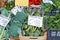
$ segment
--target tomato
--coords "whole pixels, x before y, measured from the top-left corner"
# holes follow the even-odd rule
[[[43,0],[29,0],[29,5],[33,5],[32,4],[36,5],[40,5],[42,1]]]
[[[29,0],[29,5],[30,5],[34,4],[34,0]]]
[[[35,0],[34,3],[36,5],[40,5],[41,4],[41,0]]]

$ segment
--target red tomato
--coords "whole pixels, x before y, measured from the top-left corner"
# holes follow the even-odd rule
[[[40,5],[41,4],[41,0],[35,0],[34,3],[36,5]]]
[[[34,0],[29,0],[29,5],[30,5],[34,4]]]
[[[40,5],[42,1],[43,0],[29,0],[29,5],[33,5],[32,4],[36,5]]]

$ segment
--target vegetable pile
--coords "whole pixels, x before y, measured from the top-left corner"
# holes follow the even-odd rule
[[[5,8],[10,11],[15,5],[15,4],[14,0],[13,0],[9,2],[9,0],[6,0],[5,4]]]
[[[40,16],[41,15],[42,16],[42,13],[46,12],[45,13],[47,13],[50,12],[51,10],[53,11],[52,9],[54,8],[54,6],[48,3],[41,3],[41,0],[40,0],[40,3],[39,2],[38,3],[37,2],[36,3],[30,3],[30,6],[32,4],[38,5],[41,4],[41,8],[42,10],[38,10],[38,8],[37,9],[32,8],[32,10],[29,7],[25,7],[23,9],[21,12],[17,12],[17,14],[16,15],[13,15],[13,13],[10,12],[7,12],[10,11],[15,6],[14,0],[10,2],[8,2],[8,0],[6,0],[6,5],[5,5],[5,8],[0,8],[0,10],[1,12],[0,12],[0,15],[6,16],[5,17],[11,18],[10,22],[8,24],[6,27],[4,27],[0,25],[0,40],[7,40],[11,35],[12,37],[16,37],[19,36],[20,33],[22,33],[23,34],[23,36],[43,36],[44,35],[44,32],[45,30],[44,29],[45,29],[45,21],[47,20],[47,25],[49,29],[60,29],[60,14],[57,13],[54,16],[51,16],[50,15],[47,17],[47,19],[45,18],[46,16],[43,18],[43,26],[39,28],[40,27],[32,26],[32,25],[28,25],[28,17],[29,15],[34,14],[32,16]],[[52,0],[53,2],[56,5],[57,8],[60,8],[60,0]],[[7,8],[5,9],[5,8]],[[6,9],[8,9],[6,10]],[[9,10],[7,11],[7,10]],[[33,2],[33,1],[32,1]],[[58,11],[58,10],[57,10]],[[42,11],[42,12],[41,11]],[[41,13],[40,12],[41,12]],[[44,15],[44,14],[43,15]]]
[[[0,40],[7,40],[9,36],[8,37],[7,30],[4,30],[6,29],[0,26]]]
[[[42,9],[45,13],[50,12],[53,8],[53,6],[51,4],[47,3],[41,3],[41,7]]]
[[[25,19],[24,22],[23,26],[22,27],[22,31],[23,29],[22,34],[25,36],[43,36],[44,34],[44,25],[43,23],[43,27],[40,28],[35,26],[29,25],[28,24],[28,15],[31,15],[33,13],[30,13],[28,8],[25,9],[26,14],[27,14]],[[34,14],[32,15],[35,16],[40,16],[40,13],[36,10]]]
[[[0,25],[0,40],[7,40],[9,36],[6,29],[4,29],[6,28]],[[6,17],[11,18],[11,14],[9,13],[8,12],[6,9],[2,8],[0,8],[0,12],[1,10],[0,15],[4,15]]]
[[[11,36],[15,37],[19,36],[20,32],[21,33],[25,36],[43,36],[44,32],[44,27],[39,28],[35,26],[32,26],[27,24],[28,22],[28,16],[24,11],[24,9],[22,12],[18,12],[16,13],[18,14],[14,15],[6,10],[7,9],[1,8],[0,7],[1,15],[7,16],[5,17],[11,18],[11,19],[7,26],[6,27],[0,26],[0,30],[1,32],[0,33],[1,37],[0,38],[1,40],[5,40],[6,38],[6,40]],[[41,14],[37,13],[35,13],[39,15]],[[29,13],[29,15],[30,15],[30,14]],[[36,16],[37,16],[37,15],[36,14]],[[44,26],[44,25],[43,24],[43,26]],[[3,35],[3,36],[2,37],[2,35]]]
[[[43,25],[41,28],[34,26],[28,25],[28,15],[32,15],[31,14],[28,10],[30,9],[27,9],[23,8],[25,9],[20,12],[16,12],[18,13],[15,15],[12,14],[14,13],[9,12],[4,8],[0,8],[1,14],[2,15],[7,16],[5,17],[11,18],[11,19],[7,26],[5,27],[4,27],[0,25],[0,32],[1,30],[0,34],[0,38],[1,40],[5,40],[6,39],[7,40],[10,36],[15,37],[19,36],[20,32],[21,33],[25,36],[43,36],[44,34],[44,22]],[[40,16],[40,12],[36,10],[35,11],[33,15],[36,16]],[[8,10],[10,10],[9,8]],[[3,35],[3,36],[2,37],[2,35]]]
[[[9,24],[9,27],[7,27],[8,31],[8,33],[9,35],[14,37],[18,36],[21,32],[21,28],[25,18],[25,13],[21,12],[18,12],[17,15],[13,16]]]
[[[57,6],[55,7],[60,8],[60,0],[52,0],[52,2]]]
[[[1,8],[0,7],[1,15],[3,15],[7,17],[12,19],[10,21],[6,27],[0,26],[1,33],[0,31],[1,35],[0,33],[1,36],[0,37],[1,40],[5,39],[4,40],[9,38],[10,36],[15,37],[19,36],[20,32],[21,34],[21,29],[22,25],[24,22],[25,16],[26,16],[24,12],[18,12],[16,13],[18,14],[14,15],[6,10],[7,9]],[[2,35],[3,35],[3,36],[2,37]]]
[[[24,27],[22,28],[23,30],[23,35],[26,36],[43,36],[44,32],[44,28],[43,27],[41,28],[37,28],[39,27],[31,26],[26,24],[22,26]]]
[[[56,14],[55,16],[50,16],[46,19],[48,20],[47,23],[49,29],[60,29],[60,14]]]

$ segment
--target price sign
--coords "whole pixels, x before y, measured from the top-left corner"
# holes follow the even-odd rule
[[[15,6],[11,11],[15,16],[18,11],[18,6]]]
[[[37,27],[42,27],[43,23],[43,17],[35,16],[28,16],[28,25],[36,26]]]
[[[0,25],[4,27],[6,27],[10,20],[10,18],[8,18],[2,15],[0,15]]]

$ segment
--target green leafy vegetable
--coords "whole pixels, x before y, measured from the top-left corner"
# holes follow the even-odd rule
[[[23,30],[22,33],[24,36],[43,36],[44,32],[44,24],[43,27],[39,28],[35,26],[28,25],[28,15],[31,15],[30,9],[28,8],[26,8],[25,11],[26,15],[27,13],[25,20],[23,24],[22,29]],[[39,14],[38,10],[36,10],[33,15],[34,16],[40,16],[40,12]]]
[[[52,0],[54,4],[55,4],[57,8],[60,8],[60,0]]]
[[[6,0],[5,4],[5,8],[10,11],[15,5],[15,1],[14,0],[10,2],[7,2],[10,0]]]
[[[49,16],[47,20],[48,20],[47,25],[48,23],[48,28],[51,29],[60,29],[60,14],[56,14],[55,16]]]
[[[0,40],[3,40],[8,39],[9,35],[8,36],[7,29],[6,31],[4,26],[3,28],[0,24]],[[9,18],[11,18],[11,14],[7,12],[9,11],[5,10],[7,9],[1,8],[0,7],[1,15],[5,16]]]
[[[53,6],[51,4],[47,3],[42,3],[41,6],[42,10],[46,13],[51,11],[53,8]]]

